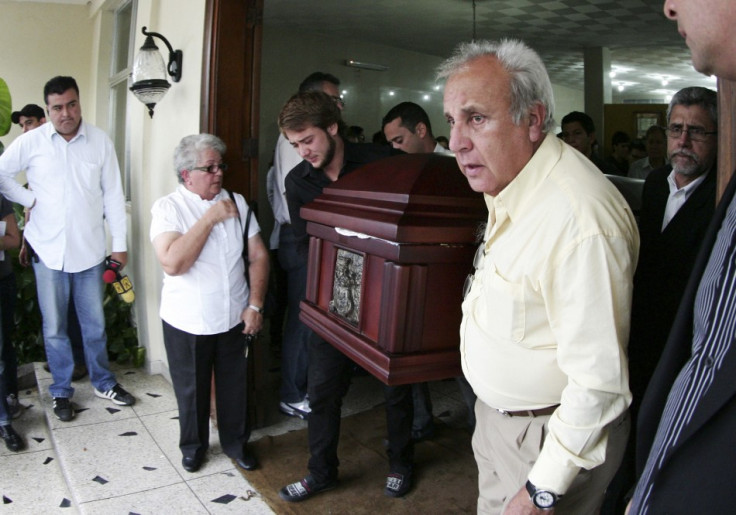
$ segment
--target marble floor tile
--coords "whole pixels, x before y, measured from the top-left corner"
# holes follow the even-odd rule
[[[38,451],[18,453],[0,457],[2,472],[0,476],[0,494],[2,498],[0,513],[6,514],[50,514],[61,513],[70,515],[78,513],[71,495],[63,478],[54,452],[49,450],[38,450]]]
[[[165,514],[188,515],[207,515],[208,511],[202,504],[194,493],[184,482],[104,500],[94,501],[81,504],[80,511],[83,515],[108,515],[129,514],[152,515]]]
[[[53,431],[53,436],[60,462],[68,484],[78,503],[115,497],[170,485],[181,481],[181,477],[161,450],[141,421],[137,418],[129,418],[92,426],[81,426],[60,428]]]
[[[162,375],[150,375],[141,369],[128,370],[116,371],[116,377],[118,382],[122,384],[124,388],[136,398],[136,403],[132,408],[139,417],[156,413],[166,412],[177,409],[176,399],[171,385]]]
[[[187,481],[188,485],[211,514],[226,514],[235,513],[240,514],[245,513],[250,514],[272,514],[273,512],[258,494],[236,469],[205,476]]]
[[[153,437],[161,450],[181,476],[185,480],[224,471],[233,468],[233,461],[223,453],[219,443],[219,436],[217,432],[211,429],[208,449],[202,466],[199,471],[193,473],[185,471],[181,465],[182,455],[179,449],[179,433],[178,410],[150,415],[140,417],[142,422]]]
[[[21,392],[21,403],[30,407],[13,424],[29,445],[22,453],[11,453],[0,443],[0,493],[9,501],[0,507],[0,513],[160,514],[273,513],[221,449],[217,430],[211,429],[210,446],[202,467],[196,474],[183,471],[178,444],[179,430],[175,397],[171,385],[160,375],[151,376],[141,369],[128,369],[115,364],[111,366],[121,384],[136,397],[137,403],[133,408],[114,405],[109,401],[95,397],[88,378],[75,382],[74,403],[80,411],[74,421],[62,423],[53,415],[48,387],[53,379],[37,362],[35,369],[39,388]],[[455,381],[437,381],[430,384],[435,416],[454,426],[464,424],[465,409]],[[344,401],[343,417],[384,403],[383,385],[372,376],[360,375],[353,378],[351,387]],[[267,426],[253,431],[252,440],[306,428],[306,421],[278,413],[278,381],[274,380],[274,388],[267,393],[273,398],[257,400],[268,405]],[[28,484],[44,486],[28,489]]]

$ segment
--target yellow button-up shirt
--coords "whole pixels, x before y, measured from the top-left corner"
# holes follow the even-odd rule
[[[564,494],[581,467],[591,469],[604,461],[607,441],[606,425],[623,413],[630,402],[625,348],[628,340],[633,275],[638,257],[639,237],[633,214],[623,197],[593,164],[553,135],[549,135],[518,176],[496,197],[485,195],[490,217],[485,235],[484,252],[464,303],[461,330],[461,355],[464,374],[481,400],[491,407],[510,411],[535,409],[561,404],[550,419],[548,436],[529,477],[534,484]]]

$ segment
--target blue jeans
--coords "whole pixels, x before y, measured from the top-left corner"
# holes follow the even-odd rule
[[[104,392],[112,388],[117,383],[114,375],[110,372],[106,345],[105,320],[103,308],[103,287],[102,274],[104,267],[103,262],[82,272],[70,273],[49,269],[40,261],[33,263],[36,281],[39,304],[43,320],[43,333],[47,358],[53,381],[49,388],[52,397],[72,398],[74,390],[71,386],[74,362],[70,340],[67,331],[68,316],[70,297],[73,299],[81,329],[85,356],[91,383],[98,390]]]

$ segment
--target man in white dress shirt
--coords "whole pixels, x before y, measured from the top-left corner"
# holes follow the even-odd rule
[[[34,211],[23,234],[40,260],[34,263],[39,304],[43,319],[43,331],[47,357],[53,380],[49,388],[54,404],[54,413],[62,421],[73,420],[75,413],[71,401],[75,389],[71,385],[74,363],[66,323],[70,298],[73,297],[81,327],[90,379],[97,396],[121,405],[133,405],[136,399],[121,387],[109,369],[103,305],[103,274],[106,251],[105,220],[110,229],[112,251],[111,257],[124,267],[127,262],[125,202],[116,154],[111,140],[104,132],[82,120],[78,85],[72,77],[58,76],[48,81],[43,89],[46,107],[51,122],[16,139],[0,158],[0,194]],[[25,169],[30,189],[23,188],[13,178]]]

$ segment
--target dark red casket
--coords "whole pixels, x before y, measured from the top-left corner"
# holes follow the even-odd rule
[[[326,188],[321,196],[301,209],[310,238],[306,300],[301,303],[301,319],[319,335],[386,384],[395,385],[454,377],[461,374],[458,349],[463,284],[472,267],[479,224],[487,218],[483,196],[471,190],[452,157],[433,154],[413,154],[387,158],[362,167]]]

